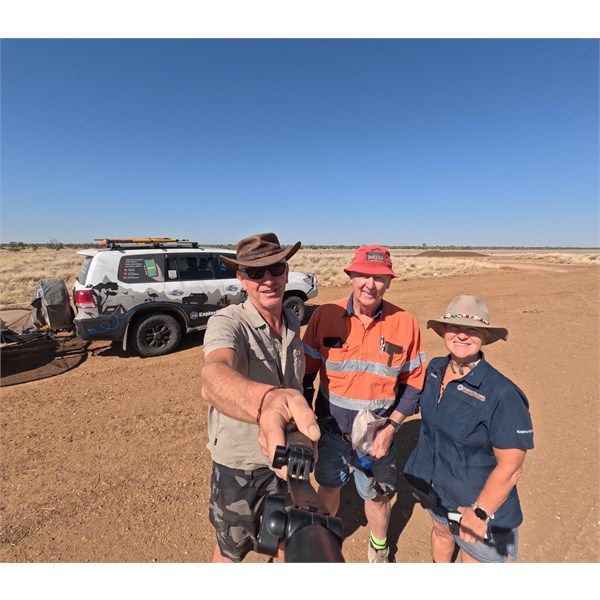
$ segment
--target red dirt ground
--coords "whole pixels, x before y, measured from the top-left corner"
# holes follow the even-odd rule
[[[202,563],[210,561],[215,541],[207,516],[210,464],[207,448],[206,407],[199,395],[202,362],[202,334],[190,334],[174,354],[147,360],[123,354],[120,348],[104,341],[87,344],[69,338],[37,347],[6,348],[2,351],[0,560],[5,563]],[[486,358],[517,383],[529,397],[535,430],[535,449],[528,454],[519,488],[525,517],[520,533],[519,563],[597,563],[600,557],[598,445],[598,331],[598,271],[596,267],[522,264],[476,275],[393,282],[385,298],[414,313],[421,324],[428,358],[444,353],[439,337],[425,327],[426,319],[441,315],[450,299],[461,292],[480,295],[488,302],[493,321],[509,327],[509,340],[487,347]],[[430,563],[428,515],[413,500],[402,481],[394,503],[389,535],[396,563]],[[343,492],[341,511],[346,537],[343,547],[346,562],[365,562],[368,537],[362,507],[351,484]],[[414,416],[398,433],[400,466],[415,444],[420,419]],[[349,294],[349,288],[321,289],[318,304]],[[252,553],[248,562],[266,562],[267,557]]]

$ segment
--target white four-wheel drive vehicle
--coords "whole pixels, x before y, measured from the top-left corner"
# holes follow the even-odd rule
[[[235,252],[227,249],[201,247],[195,242],[163,238],[104,240],[106,248],[77,251],[85,257],[82,268],[72,291],[77,313],[74,320],[77,336],[88,340],[101,339],[122,341],[124,350],[130,345],[141,356],[155,356],[169,353],[177,346],[184,333],[205,329],[209,317],[222,307],[244,302],[246,295],[234,273],[221,262],[219,255],[235,258]],[[283,304],[293,310],[302,322],[305,314],[305,302],[318,294],[316,275],[290,271]]]

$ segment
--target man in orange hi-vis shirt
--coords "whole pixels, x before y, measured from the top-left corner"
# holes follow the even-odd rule
[[[322,434],[318,447],[318,458],[314,473],[319,495],[332,515],[339,509],[341,489],[349,480],[352,469],[357,490],[363,500],[370,533],[368,562],[390,562],[387,531],[391,510],[391,498],[395,491],[397,466],[394,437],[406,417],[415,414],[425,372],[425,357],[418,323],[412,314],[382,299],[395,275],[388,248],[378,245],[358,247],[351,264],[343,270],[351,277],[352,291],[350,297],[320,306],[312,315],[303,338],[306,362],[304,385],[305,398],[312,404],[314,393],[313,383],[318,372],[320,381],[315,408]],[[354,448],[352,434],[356,416],[382,417],[375,420],[375,432],[367,455]]]

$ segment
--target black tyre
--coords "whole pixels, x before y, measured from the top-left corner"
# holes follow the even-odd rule
[[[131,339],[132,345],[136,353],[143,357],[147,357],[164,355],[173,351],[178,345],[181,339],[182,333],[181,327],[177,320],[172,316],[164,313],[154,313],[140,319],[134,326],[131,333]]]
[[[303,322],[305,315],[305,311],[306,311],[304,302],[299,296],[291,295],[284,298],[283,306],[293,311],[296,315],[301,323]]]

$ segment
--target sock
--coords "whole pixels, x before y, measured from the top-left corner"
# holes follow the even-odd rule
[[[373,533],[371,531],[370,538],[370,542],[373,547],[377,550],[381,550],[386,548],[387,546],[387,537],[386,537],[382,540],[378,540],[378,539],[374,537]]]

